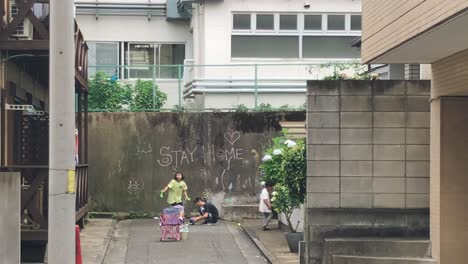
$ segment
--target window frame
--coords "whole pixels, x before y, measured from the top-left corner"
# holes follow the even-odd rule
[[[233,24],[231,26],[232,29],[229,47],[231,51],[230,56],[231,61],[275,61],[279,60],[294,61],[315,61],[318,59],[312,58],[303,58],[303,38],[309,36],[353,36],[357,37],[361,36],[361,30],[351,30],[351,15],[360,15],[362,18],[362,13],[352,12],[347,13],[343,12],[272,12],[248,12],[242,11],[240,12],[234,11],[230,13],[232,17],[231,22],[232,24],[234,21],[233,16],[239,14],[249,14],[251,19],[251,26],[250,30],[244,30],[234,29]],[[298,58],[283,58],[279,57],[271,58],[258,58],[232,57],[232,36],[247,36],[249,35],[254,36],[297,36],[299,40],[298,50],[299,48]],[[257,30],[256,25],[257,15],[261,15],[264,14],[274,15],[274,30]],[[284,30],[280,29],[280,19],[281,15],[295,15],[297,19],[297,30]],[[328,15],[344,15],[344,30],[328,30]],[[308,15],[320,15],[322,19],[321,22],[321,30],[311,30],[305,29],[305,17]],[[335,59],[340,61],[349,60],[344,58],[340,59]],[[328,57],[326,60],[329,61]]]

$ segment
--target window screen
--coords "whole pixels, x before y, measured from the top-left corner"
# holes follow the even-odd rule
[[[355,37],[351,36],[350,37],[340,36],[303,36],[303,57],[306,58],[360,58],[360,48],[351,47],[350,44]]]
[[[298,45],[299,41],[297,36],[232,36],[231,53],[232,58],[298,58]]]
[[[251,15],[249,14],[234,14],[233,17],[233,29],[240,30],[250,30],[251,28]]]
[[[273,30],[274,28],[274,15],[272,14],[258,14],[256,17],[256,29],[259,30]]]
[[[179,73],[178,72],[178,68],[171,65],[183,64],[185,57],[185,44],[161,44],[160,47],[160,59],[159,64],[163,66],[160,67],[160,78],[168,79],[169,78],[177,78]]]
[[[322,16],[320,15],[305,15],[304,25],[304,29],[307,30],[322,30]]]
[[[88,42],[87,44],[89,49],[88,52],[88,64],[92,67],[89,67],[89,75],[92,76],[96,74],[96,72],[104,72],[110,76],[117,74],[118,67],[114,66],[119,64],[118,57],[118,42],[112,43],[108,43]]]
[[[328,15],[328,30],[345,30],[345,15]]]
[[[280,15],[280,30],[297,30],[297,16],[295,15]]]
[[[362,26],[361,25],[361,15],[351,15],[351,30],[353,30],[360,31]]]

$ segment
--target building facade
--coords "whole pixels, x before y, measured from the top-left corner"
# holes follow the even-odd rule
[[[77,19],[90,46],[90,74],[103,70],[122,79],[155,78],[160,89],[169,94],[168,107],[178,103],[182,96],[187,106],[194,108],[232,108],[238,105],[254,106],[262,103],[277,106],[286,105],[300,107],[305,103],[306,80],[320,78],[330,72],[332,68],[319,65],[325,63],[354,61],[360,58],[360,48],[351,47],[351,42],[361,35],[361,1],[341,0],[308,2],[304,1],[237,1],[233,0],[217,1],[189,1],[190,9],[171,0],[133,1],[114,1],[76,0]]]
[[[409,1],[386,1],[364,0],[363,6],[362,60],[367,63],[410,63],[431,64],[432,81],[430,105],[431,104],[430,206],[432,254],[441,264],[450,263],[465,263],[468,257],[467,252],[468,229],[466,225],[468,218],[464,204],[468,198],[466,191],[468,181],[466,176],[468,155],[466,135],[468,134],[468,58],[468,35],[463,33],[468,23],[468,2],[464,0],[446,1],[427,0]]]

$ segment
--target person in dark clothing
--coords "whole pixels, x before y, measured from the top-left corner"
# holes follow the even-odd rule
[[[200,197],[195,197],[194,202],[198,207],[198,209],[200,216],[196,217],[192,217],[189,222],[193,225],[197,222],[204,220],[204,224],[212,224],[217,223],[219,219],[219,215],[218,210],[213,204],[206,202],[206,200]]]

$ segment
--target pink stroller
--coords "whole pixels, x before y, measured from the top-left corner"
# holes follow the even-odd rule
[[[163,209],[163,213],[160,218],[160,222],[161,236],[160,241],[177,241],[181,240],[180,225],[182,224],[180,221],[179,216],[184,207],[180,206],[176,206]]]

